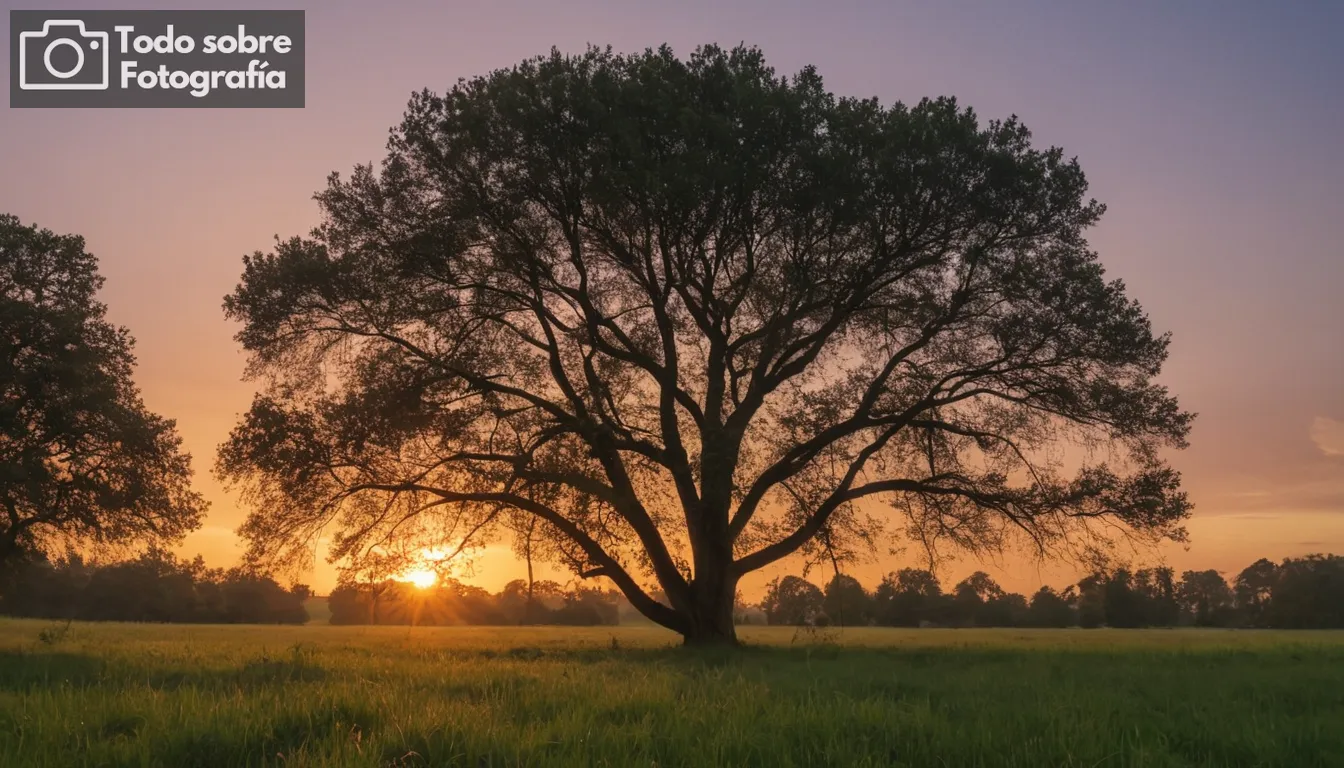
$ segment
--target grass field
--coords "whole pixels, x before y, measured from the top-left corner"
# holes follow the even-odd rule
[[[589,766],[1186,766],[1344,766],[1344,633],[1203,631],[833,630],[818,634],[773,627],[743,630],[753,647],[737,653],[687,652],[669,634],[650,628],[551,629],[102,625],[0,620],[0,764],[19,766]]]

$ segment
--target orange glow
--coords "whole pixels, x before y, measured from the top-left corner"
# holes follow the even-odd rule
[[[396,579],[398,580],[410,583],[421,589],[427,589],[433,586],[437,582],[438,576],[433,570],[415,570],[404,573]]]
[[[421,589],[427,589],[438,583],[439,575],[438,565],[448,557],[448,553],[437,549],[425,549],[420,554],[420,562],[410,569],[397,576],[393,577],[394,580],[409,583]]]

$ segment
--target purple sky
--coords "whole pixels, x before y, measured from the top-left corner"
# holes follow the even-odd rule
[[[550,50],[579,51],[589,42],[629,51],[668,42],[683,55],[702,42],[757,44],[781,73],[814,63],[835,93],[895,101],[950,93],[988,118],[1019,114],[1042,144],[1057,144],[1079,159],[1108,213],[1091,238],[1112,275],[1120,276],[1174,341],[1165,379],[1199,417],[1189,450],[1175,458],[1197,507],[1191,549],[1168,552],[1171,565],[1238,570],[1255,557],[1344,550],[1344,139],[1344,4],[1207,2],[1054,3],[940,3],[325,2],[307,9],[307,109],[299,110],[0,110],[0,211],[60,232],[80,232],[101,262],[110,314],[138,339],[138,381],[151,408],[177,419],[213,510],[185,548],[223,565],[238,553],[232,531],[244,514],[209,476],[215,448],[250,401],[251,386],[239,380],[244,361],[219,306],[238,279],[241,255],[307,230],[317,221],[312,196],[329,172],[380,159],[388,128],[397,122],[411,90],[443,91],[454,82]],[[1014,561],[993,567],[1009,586],[1028,590],[1053,573]],[[194,3],[3,3],[0,9],[23,8],[182,8]],[[497,554],[478,568],[482,584],[498,586],[515,571]],[[296,6],[255,2],[200,5],[204,8]],[[314,576],[319,590],[329,586],[329,570]],[[952,577],[978,566],[966,562],[948,570]]]

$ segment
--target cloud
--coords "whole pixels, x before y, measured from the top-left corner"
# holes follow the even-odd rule
[[[1284,512],[1325,512],[1344,515],[1344,477],[1338,476],[1334,466],[1318,468],[1325,477],[1268,481],[1270,490],[1262,493],[1242,492],[1220,493],[1216,491],[1194,494],[1198,515],[1211,515],[1248,520],[1275,519]]]
[[[1344,422],[1327,417],[1319,416],[1313,420],[1308,435],[1326,456],[1344,456]]]

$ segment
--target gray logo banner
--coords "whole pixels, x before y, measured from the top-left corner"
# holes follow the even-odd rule
[[[302,108],[305,103],[305,11],[10,11],[10,108],[74,107],[193,108]]]

